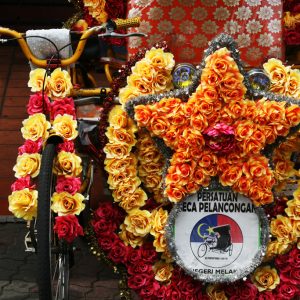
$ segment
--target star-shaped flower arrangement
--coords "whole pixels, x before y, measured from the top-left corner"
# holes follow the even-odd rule
[[[294,131],[299,128],[300,118],[300,109],[295,99],[284,97],[269,93],[260,93],[261,99],[256,101],[250,100],[248,94],[253,93],[243,70],[235,44],[231,37],[223,34],[215,39],[207,51],[201,69],[195,79],[192,87],[170,92],[165,94],[140,97],[130,100],[126,105],[126,110],[134,119],[139,127],[147,128],[153,136],[161,139],[167,147],[173,150],[168,166],[165,178],[165,194],[171,202],[179,202],[186,196],[196,192],[201,188],[209,185],[212,177],[217,176],[222,186],[230,186],[233,190],[250,198],[255,205],[270,204],[273,200],[272,187],[276,184],[267,157],[261,153],[267,144],[276,144],[278,137],[287,137],[292,127]]]

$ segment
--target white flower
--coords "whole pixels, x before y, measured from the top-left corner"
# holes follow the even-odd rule
[[[146,34],[151,32],[153,26],[150,23],[150,22],[142,20],[140,23],[140,26],[138,28],[139,30],[137,31],[141,32],[146,33]]]
[[[267,6],[262,6],[264,7],[261,7],[257,13],[259,18],[263,20],[270,20],[273,15],[273,9]]]
[[[283,1],[279,0],[267,0],[270,5],[272,6],[276,6],[281,5],[281,2]]]
[[[219,7],[218,9],[217,7],[214,13],[214,18],[217,20],[225,20],[229,17],[230,13],[229,12],[226,8],[222,7]]]
[[[268,56],[275,58],[281,58],[282,54],[282,49],[281,47],[273,46],[275,47],[271,47],[268,52]]]
[[[281,30],[281,20],[274,19],[274,20],[269,21],[268,26],[268,30],[273,33],[279,33]]]
[[[239,5],[239,1],[241,0],[223,0],[224,4],[231,7],[231,6],[235,6]]]
[[[250,61],[254,61],[259,60],[261,59],[263,54],[260,49],[261,48],[255,47],[251,48],[248,48],[246,55],[247,59]]]
[[[257,40],[258,44],[263,47],[269,47],[273,44],[274,40],[274,39],[272,35],[268,33],[263,33],[265,34],[260,34],[259,38]]]
[[[141,46],[142,40],[140,37],[130,37],[129,40],[129,48],[134,49],[139,48]]]
[[[199,34],[195,34],[193,38],[191,42],[192,42],[192,46],[196,48],[203,48],[207,46],[208,40],[207,42],[207,37],[205,35]]]
[[[229,34],[235,34],[239,32],[241,28],[241,26],[237,23],[239,22],[233,21],[229,21],[225,23],[224,28],[225,32],[227,32]]]
[[[180,53],[179,52],[179,57],[184,60],[190,60],[194,58],[195,57],[195,53],[193,49],[188,47],[184,47]]]
[[[217,24],[214,22],[209,20],[203,23],[201,29],[202,27],[202,31],[208,34],[213,34],[217,32],[218,28]]]
[[[134,7],[130,9],[128,13],[128,18],[140,17],[141,15],[141,10],[137,8]]]
[[[260,32],[262,28],[263,27],[259,21],[255,20],[252,20],[247,23],[246,28],[247,32],[252,33],[250,34],[255,34]]]
[[[193,34],[195,32],[196,28],[195,24],[192,21],[186,20],[182,22],[181,22],[179,27],[181,32],[187,34]]]
[[[177,20],[181,20],[185,17],[185,13],[186,14],[184,9],[180,7],[175,7],[171,9],[169,13],[171,19]]]
[[[197,0],[179,0],[179,3],[182,5],[189,7],[193,7],[195,5],[195,1]]]
[[[158,23],[158,28],[160,32],[167,33],[172,33],[173,31],[173,25],[170,21],[166,20],[163,20]]]
[[[162,6],[171,6],[173,4],[173,0],[157,0],[158,4]]]
[[[252,14],[252,13],[249,7],[241,6],[243,7],[239,7],[235,13],[237,15],[237,19],[242,20],[246,20],[250,18]]]
[[[250,6],[256,6],[261,5],[261,0],[246,0],[247,4]]]
[[[192,19],[199,21],[204,20],[207,16],[207,12],[205,8],[200,7],[196,7],[192,12]]]
[[[148,15],[150,20],[161,20],[163,16],[164,13],[162,9],[158,7],[153,7],[149,9]]]
[[[243,34],[239,34],[236,40],[238,44],[239,48],[246,47],[250,46],[251,42],[251,40],[249,34],[241,33]]]
[[[204,4],[202,5],[209,6],[216,6],[217,2],[217,0],[202,0],[200,1]],[[183,0],[188,2],[190,0]]]

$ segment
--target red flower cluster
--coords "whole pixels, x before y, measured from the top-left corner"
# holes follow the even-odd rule
[[[51,119],[54,120],[56,116],[60,114],[61,115],[67,114],[73,116],[73,119],[76,119],[76,114],[74,102],[73,98],[64,98],[62,99],[57,99],[51,103]]]

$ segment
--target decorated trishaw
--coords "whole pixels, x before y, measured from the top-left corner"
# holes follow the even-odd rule
[[[45,60],[33,59],[34,55],[27,48],[23,36],[15,34],[32,63],[45,68],[36,67],[31,70],[28,85],[32,92],[27,106],[28,118],[24,120],[21,131],[25,141],[20,148],[14,169],[16,177],[9,200],[9,209],[18,217],[30,221],[30,230],[26,237],[38,258],[40,299],[68,299],[69,269],[73,263],[73,246],[79,236],[84,235],[88,238],[91,251],[97,258],[108,262],[121,277],[120,296],[125,299],[138,296],[142,299],[295,299],[300,296],[300,190],[299,186],[300,73],[296,66],[289,66],[273,56],[280,55],[281,50],[270,46],[279,31],[278,22],[267,23],[268,16],[277,14],[281,1],[266,1],[270,6],[263,6],[261,1],[248,0],[244,7],[236,0],[189,2],[160,0],[156,2],[134,1],[129,10],[130,14],[149,10],[146,15],[157,23],[165,22],[159,27],[165,34],[178,23],[182,35],[171,39],[171,48],[158,37],[150,47],[137,50],[112,77],[108,74],[111,84],[107,88],[84,90],[75,85],[75,73],[63,68],[75,62],[80,55],[89,32],[106,31],[101,37],[136,35],[130,41],[131,48],[138,48],[146,41],[133,29],[130,34],[113,32],[119,27],[130,27],[139,21],[106,21],[105,7],[94,1],[75,1],[89,17],[78,21],[72,20],[75,27],[96,25],[95,21],[103,23],[86,31],[80,39],[75,55],[76,59],[62,58],[60,52],[64,45]],[[101,169],[110,192],[109,198],[104,192],[97,195],[97,208],[89,206],[89,192],[92,184],[97,185],[97,181],[93,180],[94,166]],[[213,38],[208,40],[182,19],[189,12]],[[81,118],[79,107],[91,103],[96,115]],[[274,37],[263,31],[250,48],[237,46],[251,44],[251,34],[257,34],[264,26],[274,32]],[[235,8],[237,19],[242,20],[249,39],[241,31],[242,25],[229,18],[231,8]],[[165,12],[160,8],[175,5],[169,13],[175,24],[161,19]],[[205,48],[197,65],[190,61],[199,56],[199,51],[193,56],[191,48]],[[241,56],[249,62],[260,60],[261,68],[245,67]],[[140,31],[148,34],[147,42],[152,39],[150,30],[142,19]],[[177,59],[185,58],[187,62],[176,63],[172,50],[172,45]],[[117,59],[107,59],[108,65],[115,66]],[[255,11],[262,23],[250,18]],[[223,33],[217,32],[222,23],[227,24]],[[185,31],[194,38],[188,39],[183,35]],[[255,43],[265,52],[253,48]],[[213,28],[212,15],[217,20]],[[238,36],[238,45],[232,35]],[[261,56],[267,51],[269,58]]]

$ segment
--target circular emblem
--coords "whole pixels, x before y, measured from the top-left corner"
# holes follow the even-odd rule
[[[196,71],[196,69],[192,64],[184,63],[180,63],[182,64],[178,64],[175,68],[172,75],[173,79],[173,83],[176,89],[177,88],[184,88],[190,86],[192,83],[192,78]]]
[[[267,74],[261,69],[253,69],[249,71],[248,74],[249,81],[253,90],[260,91],[267,91],[270,87],[271,82]]]
[[[169,216],[167,230],[167,237],[169,249],[177,263],[188,273],[195,278],[208,282],[233,282],[251,273],[261,262],[266,249],[266,245],[268,240],[268,221],[262,208],[256,208],[249,199],[228,189],[207,189],[190,196],[173,208]]]

